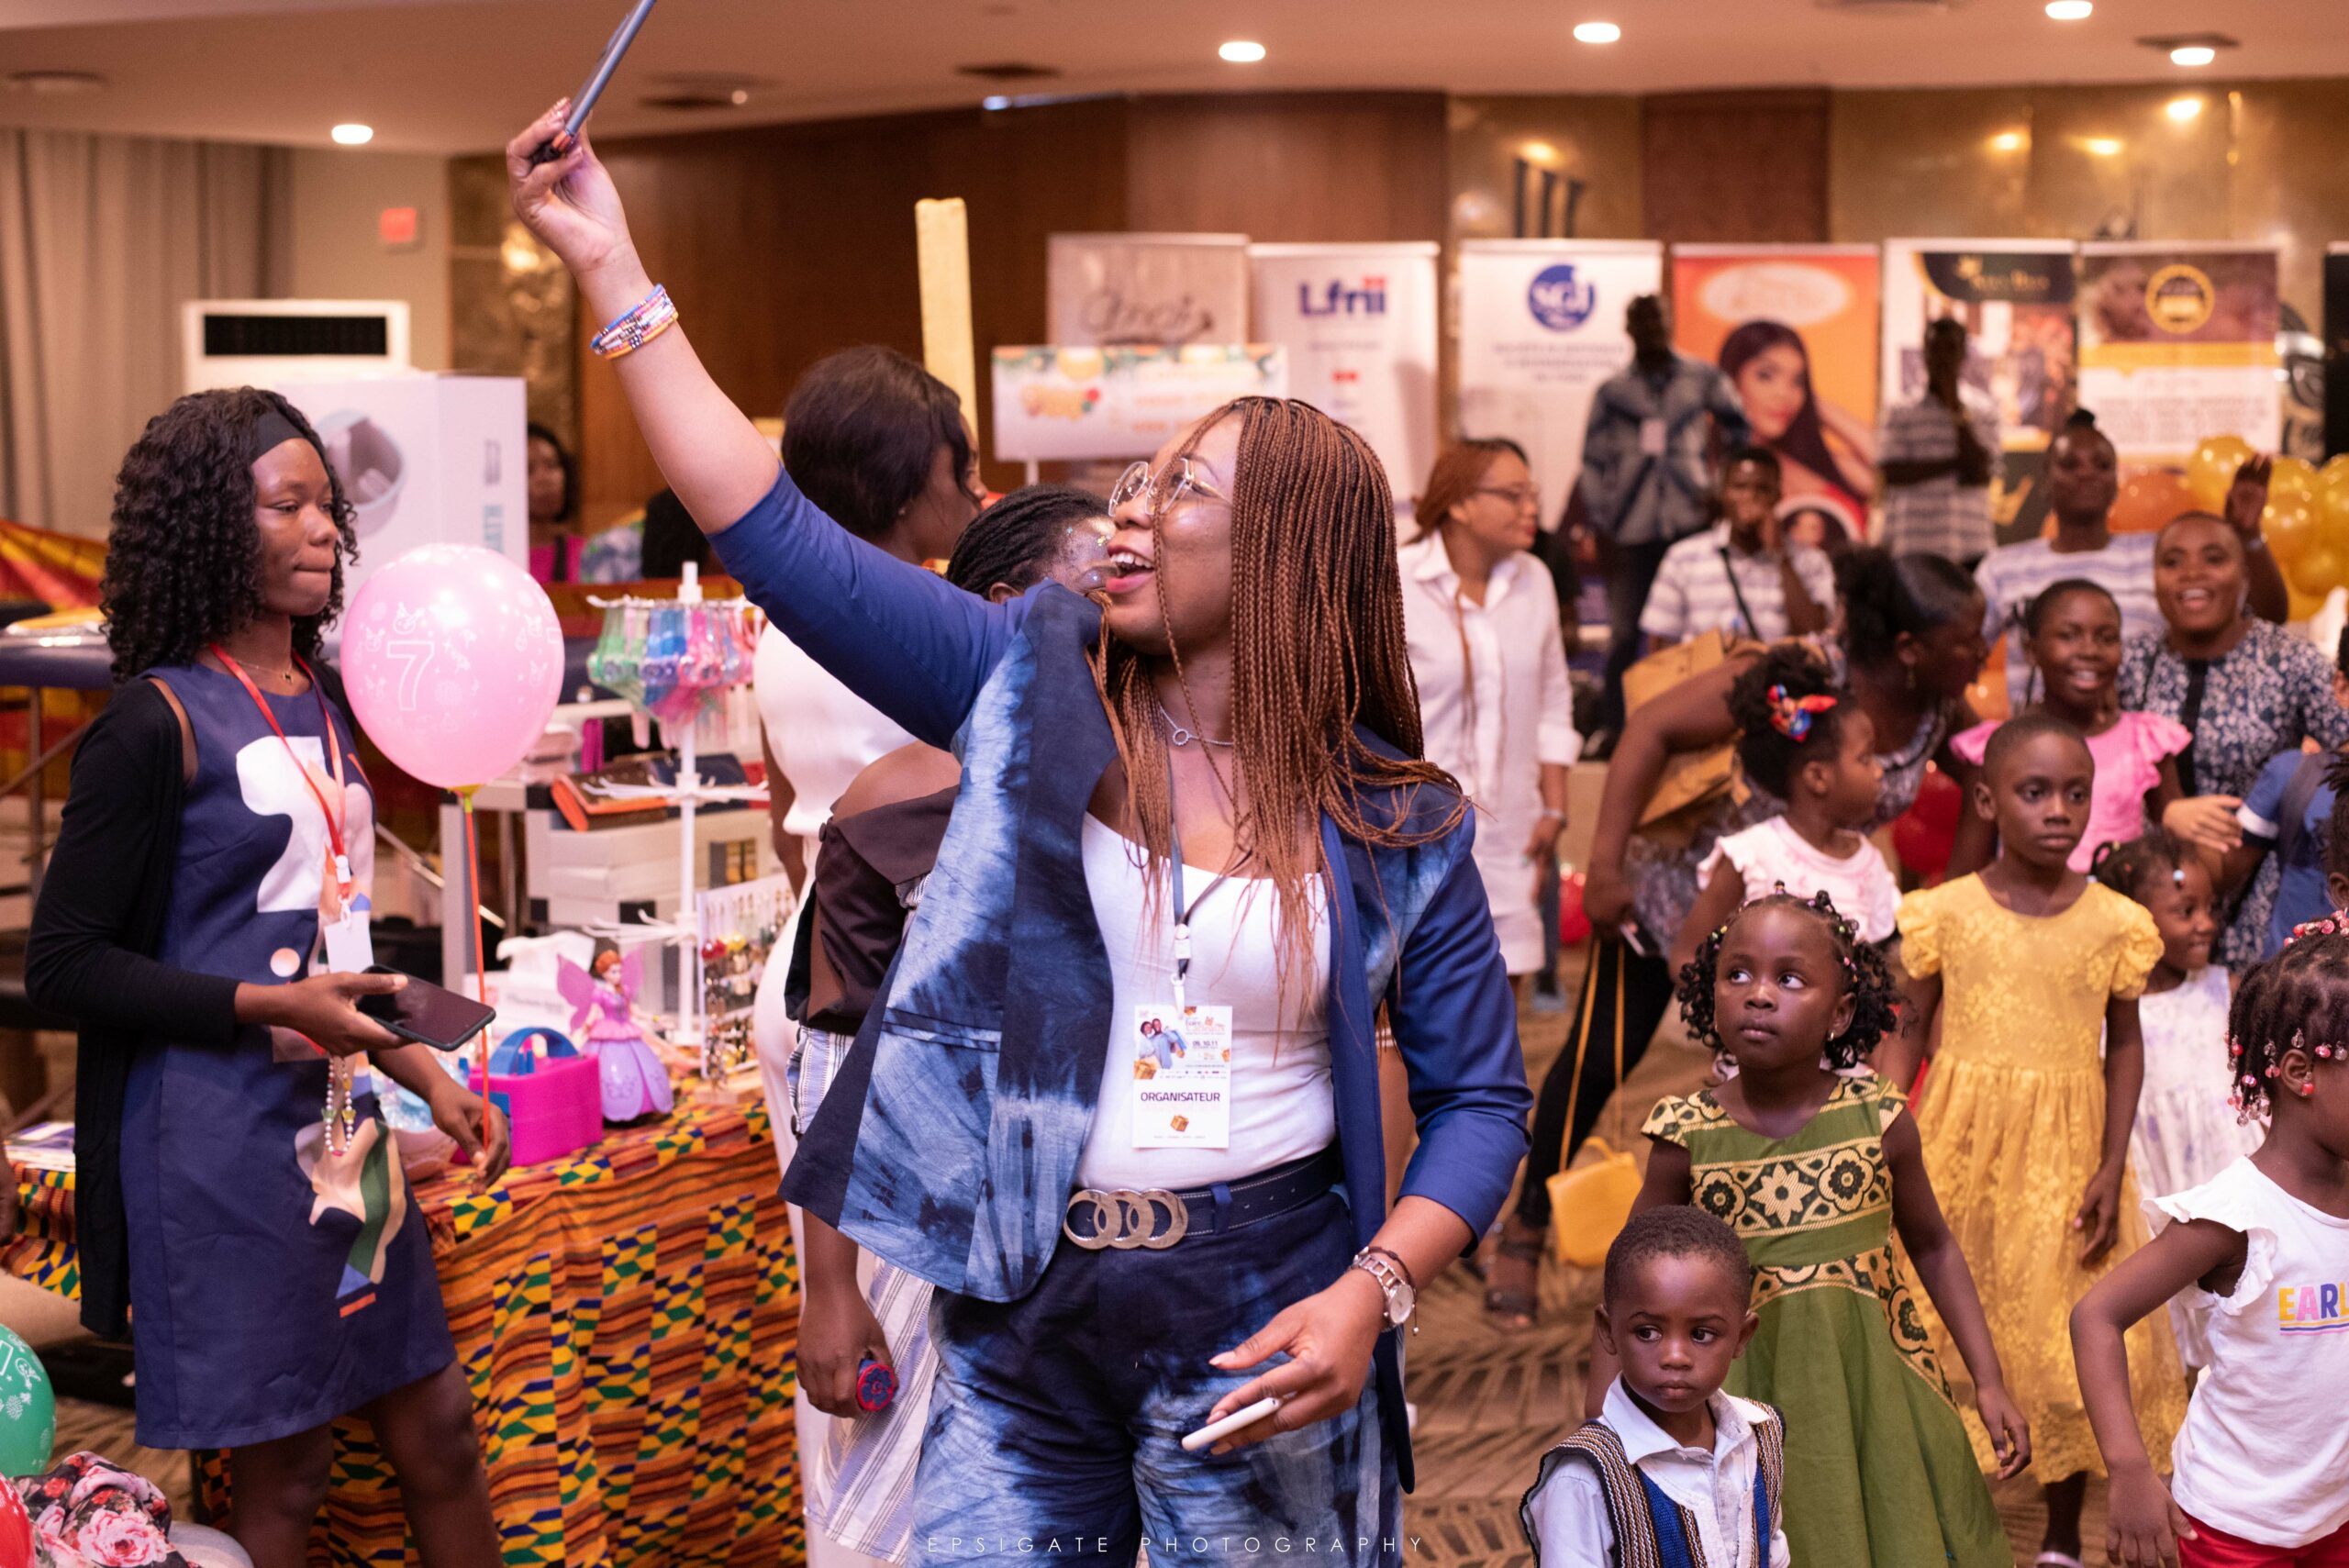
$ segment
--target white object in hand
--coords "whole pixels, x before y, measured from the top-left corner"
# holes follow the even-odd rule
[[[1186,1451],[1197,1452],[1225,1437],[1254,1423],[1277,1410],[1282,1403],[1278,1396],[1270,1396],[1186,1436],[1181,1440],[1181,1445]]]

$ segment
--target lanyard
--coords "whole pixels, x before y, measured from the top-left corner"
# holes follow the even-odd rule
[[[1186,986],[1192,956],[1190,924],[1192,916],[1230,876],[1230,871],[1219,873],[1197,899],[1186,904],[1185,898],[1185,867],[1175,802],[1175,784],[1171,743],[1167,754],[1171,888],[1177,917],[1174,929],[1174,1003],[1178,1016],[1186,1007]]]
[[[330,841],[339,896],[347,907],[354,878],[344,843],[344,816],[329,808],[315,777],[295,753],[262,695],[239,663],[215,642],[209,650],[245,689],[320,806]],[[322,746],[339,789],[342,783],[340,746],[317,679],[297,654],[294,661],[310,679],[319,706],[323,728]],[[347,815],[347,795],[340,796],[343,813]]]

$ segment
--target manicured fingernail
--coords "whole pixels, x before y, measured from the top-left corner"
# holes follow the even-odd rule
[[[1231,1353],[1227,1351],[1219,1353],[1210,1358],[1209,1365],[1221,1366],[1230,1361]]]

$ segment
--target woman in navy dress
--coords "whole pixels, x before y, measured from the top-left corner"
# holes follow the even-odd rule
[[[469,1391],[453,1352],[426,1229],[406,1198],[396,1151],[357,1069],[363,1064],[425,1097],[438,1123],[495,1177],[507,1153],[504,1119],[356,1006],[404,982],[361,970],[374,817],[349,723],[314,675],[320,628],[338,612],[352,513],[308,423],[277,395],[243,388],[186,396],[150,424],[120,472],[102,598],[120,688],[77,752],[63,827],[31,933],[27,984],[38,1002],[83,1026],[77,1109],[77,1210],[86,1324],[118,1336],[127,1299],[138,1373],[138,1439],[151,1447],[229,1449],[236,1535],[260,1568],[298,1566],[327,1486],[334,1417],[363,1412],[397,1473],[414,1539],[429,1568],[486,1568],[499,1560]]]

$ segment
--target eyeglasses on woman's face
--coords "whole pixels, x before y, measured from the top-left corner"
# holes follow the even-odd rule
[[[1139,498],[1149,519],[1161,519],[1186,499],[1228,500],[1195,467],[1189,456],[1179,453],[1155,473],[1149,462],[1137,461],[1123,472],[1111,491],[1109,502],[1113,514]]]
[[[1477,495],[1488,495],[1500,499],[1518,511],[1531,509],[1538,514],[1541,508],[1542,493],[1538,485],[1531,484],[1499,486],[1492,485],[1478,486],[1471,493]]]

